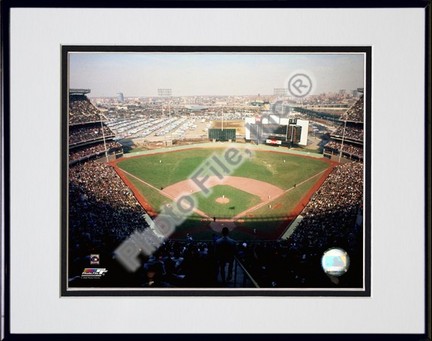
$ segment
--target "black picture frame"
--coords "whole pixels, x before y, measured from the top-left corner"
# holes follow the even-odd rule
[[[425,303],[424,307],[425,323],[424,333],[418,334],[392,334],[390,330],[385,334],[271,334],[271,337],[280,340],[288,338],[303,340],[309,339],[324,340],[364,340],[368,339],[385,340],[431,340],[431,284],[430,279],[431,261],[431,216],[430,212],[431,194],[431,103],[430,33],[431,27],[430,21],[431,11],[430,1],[400,1],[394,2],[386,1],[378,3],[370,1],[352,2],[347,4],[340,1],[320,2],[313,1],[284,3],[274,1],[222,2],[224,1],[183,2],[155,1],[142,4],[136,1],[127,1],[120,3],[113,1],[88,3],[80,0],[72,2],[40,1],[36,2],[20,1],[5,1],[1,3],[2,65],[2,102],[3,106],[2,125],[2,168],[3,172],[2,183],[3,190],[2,201],[4,215],[2,219],[2,229],[4,236],[2,243],[2,268],[4,291],[2,298],[2,308],[4,312],[4,318],[2,322],[3,336],[6,340],[23,340],[40,338],[44,340],[57,339],[71,340],[80,339],[85,340],[107,338],[106,334],[15,334],[10,332],[10,289],[10,280],[11,264],[10,253],[11,249],[10,240],[11,227],[10,222],[10,205],[9,201],[11,190],[8,180],[10,176],[10,81],[12,76],[10,72],[10,65],[11,61],[8,54],[10,47],[10,9],[23,7],[36,8],[48,8],[52,7],[63,8],[130,8],[141,7],[146,8],[183,7],[187,8],[202,7],[227,8],[233,7],[258,8],[363,8],[423,8],[425,12],[426,23],[425,56],[425,125],[426,146],[425,161],[425,181],[426,187],[424,200],[426,209],[425,216],[425,291]],[[253,336],[232,334],[201,335],[197,334],[181,334],[191,339],[204,337],[214,339],[222,337],[235,338]],[[112,336],[128,340],[142,339],[144,335],[130,334]],[[171,334],[151,334],[152,339],[173,338],[180,336]],[[253,337],[265,338],[269,335],[254,335]]]

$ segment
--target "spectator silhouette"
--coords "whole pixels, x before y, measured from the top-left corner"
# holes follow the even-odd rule
[[[232,277],[234,258],[236,251],[236,242],[228,236],[229,234],[229,230],[226,226],[222,230],[222,235],[215,243],[215,254],[218,266],[218,271],[220,271],[222,283],[226,283],[226,280],[230,281]],[[226,277],[225,269],[228,263],[228,272]]]

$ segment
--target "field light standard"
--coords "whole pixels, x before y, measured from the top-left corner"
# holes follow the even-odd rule
[[[168,107],[169,117],[170,115],[170,107],[171,103],[172,89],[168,88],[164,88],[162,89],[158,89],[158,95],[159,97],[168,98]],[[163,105],[162,106],[163,108]]]
[[[106,162],[108,162],[108,153],[107,149],[105,136],[103,123],[102,120],[102,114],[98,115],[100,116],[100,120],[102,132],[103,138],[104,148],[105,152]]]
[[[342,137],[341,146],[338,162],[340,163],[342,155],[343,148],[344,144],[345,137],[346,125],[347,121],[345,116],[344,125],[343,133]]]
[[[169,119],[171,119],[171,105],[172,89],[170,88],[159,88],[158,91],[158,96],[163,98],[167,98],[168,100],[168,111]],[[168,144],[167,138],[168,138],[165,134],[165,143]],[[172,140],[172,133],[170,130],[171,142]],[[162,106],[162,111],[163,109],[163,104]]]

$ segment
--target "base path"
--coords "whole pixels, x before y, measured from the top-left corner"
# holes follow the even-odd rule
[[[132,174],[123,170],[121,170],[117,167],[114,168],[117,173],[133,192],[135,196],[140,203],[144,208],[150,216],[154,216],[158,214],[158,212],[155,212],[153,209],[142,196],[141,194],[125,175],[125,174],[130,176],[134,178],[138,181],[148,186],[174,202],[176,201],[177,197],[174,197],[167,193],[165,193],[152,185],[146,182]],[[193,211],[199,215],[206,218],[211,218],[207,214],[197,208],[194,208]]]
[[[204,183],[205,188],[210,188],[219,185],[227,185],[232,187],[257,196],[259,197],[261,201],[267,201],[284,193],[284,190],[272,184],[262,181],[243,177],[225,176],[222,180],[215,176],[210,176]],[[171,197],[178,197],[183,194],[201,192],[201,188],[196,185],[190,178],[176,183],[167,187],[162,190],[163,193]]]

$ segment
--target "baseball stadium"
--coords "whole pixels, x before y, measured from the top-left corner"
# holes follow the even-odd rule
[[[226,103],[221,114],[206,107],[156,104],[155,108],[163,113],[134,119],[117,114],[115,120],[106,106],[89,99],[90,89],[70,89],[68,94],[67,133],[67,204],[67,289],[130,288],[145,291],[151,288],[169,288],[177,291],[195,288],[258,290],[262,288],[279,289],[341,289],[360,290],[364,287],[363,170],[363,132],[364,110],[363,95],[354,98],[348,106],[327,111],[301,107],[255,98],[251,103],[248,114],[240,114]],[[331,276],[322,269],[322,255],[331,248],[341,248],[349,257],[349,266],[343,276]],[[229,237],[233,247],[233,258],[227,273],[219,268],[217,255],[218,238]],[[172,212],[169,232],[162,233],[156,221],[167,212]],[[132,267],[124,258],[127,253],[137,265]],[[320,139],[317,135],[322,127],[327,127]],[[310,148],[311,141],[315,143],[316,151]],[[146,252],[144,244],[150,247],[151,252]],[[141,244],[136,237],[139,233],[142,237]]]

